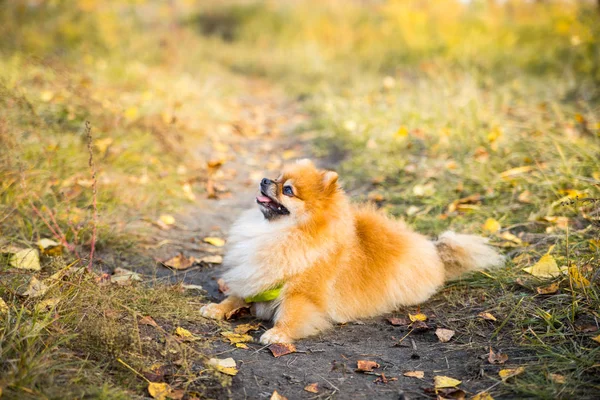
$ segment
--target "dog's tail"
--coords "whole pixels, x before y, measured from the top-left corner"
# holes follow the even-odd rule
[[[505,260],[497,251],[487,244],[487,239],[479,236],[460,234],[451,231],[447,231],[440,236],[435,243],[439,255],[445,266],[446,280],[456,279],[463,274],[468,272],[482,270],[502,266]]]

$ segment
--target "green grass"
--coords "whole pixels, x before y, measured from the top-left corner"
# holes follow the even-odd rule
[[[138,258],[135,244],[147,234],[143,230],[134,237],[128,227],[176,210],[189,201],[181,187],[188,182],[197,196],[204,193],[205,157],[188,149],[207,149],[220,124],[230,122],[248,78],[265,80],[282,89],[312,117],[295,133],[312,137],[312,153],[325,158],[341,173],[345,187],[359,201],[376,200],[381,207],[432,237],[447,229],[487,235],[508,254],[507,268],[452,283],[430,303],[448,318],[490,311],[499,319],[492,330],[478,318],[467,318],[458,326],[467,336],[488,328],[480,343],[499,345],[512,356],[511,365],[525,365],[525,373],[492,389],[494,395],[549,398],[586,398],[599,389],[600,346],[591,339],[599,333],[581,331],[582,326],[599,326],[600,202],[561,204],[577,197],[600,199],[600,53],[598,13],[592,5],[556,2],[515,2],[503,7],[482,1],[463,7],[452,1],[353,3],[304,1],[293,2],[176,2],[173,8],[145,1],[135,13],[134,3],[66,2],[30,6],[24,1],[0,2],[0,100],[0,245],[34,246],[38,238],[54,236],[32,207],[49,219],[51,215],[84,260],[89,252],[92,222],[90,175],[84,121],[90,120],[95,143],[93,153],[98,173],[100,223],[98,248]],[[156,359],[168,359],[139,339],[136,314],[162,315],[160,324],[171,328],[182,321],[197,322],[189,296],[169,287],[153,289],[142,285],[122,288],[99,287],[91,278],[68,277],[51,294],[64,299],[53,313],[35,312],[36,301],[21,299],[4,280],[0,294],[10,307],[0,326],[2,387],[6,397],[56,397],[67,381],[74,395],[112,398],[144,393],[144,380],[131,381],[131,371],[115,361],[118,357],[140,372]],[[556,278],[561,288],[556,294],[538,295],[535,289],[550,283],[522,272],[550,250],[559,265],[575,267],[591,284],[580,288],[571,276]],[[491,217],[503,227],[498,233],[485,232],[484,223]],[[48,259],[43,259],[44,277],[58,268]],[[185,364],[178,371],[188,378],[195,367]],[[565,375],[565,384],[554,383],[549,374]],[[62,265],[77,258],[66,254]],[[522,174],[506,172],[523,166]],[[459,202],[477,194],[476,201]]]

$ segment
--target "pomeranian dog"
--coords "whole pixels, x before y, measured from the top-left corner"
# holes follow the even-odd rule
[[[265,178],[260,183],[260,194],[256,199],[259,208],[244,212],[231,230],[224,262],[228,269],[223,278],[229,289],[227,298],[220,303],[207,304],[200,310],[203,316],[220,320],[229,312],[252,303],[253,312],[260,318],[274,321],[274,327],[266,331],[260,338],[261,343],[289,343],[325,330],[334,323],[341,323],[388,313],[399,307],[420,304],[432,296],[444,283],[465,273],[503,265],[504,259],[480,237],[446,232],[436,241],[431,241],[407,227],[403,222],[391,219],[369,206],[354,206],[338,184],[338,173],[318,169],[310,160],[302,160],[286,167],[276,180]]]

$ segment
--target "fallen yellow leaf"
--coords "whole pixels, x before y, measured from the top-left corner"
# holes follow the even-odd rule
[[[403,375],[407,377],[411,377],[419,379],[423,379],[424,377],[424,371],[408,371],[403,373]]]
[[[60,256],[62,253],[62,245],[59,243],[53,240],[45,238],[41,238],[37,243],[40,250],[43,254],[50,256]]]
[[[531,166],[524,166],[520,167],[512,168],[501,173],[498,175],[503,179],[505,179],[526,173],[532,171],[534,168]]]
[[[271,400],[287,400],[287,398],[277,392],[277,390],[275,390],[272,395],[270,399]]]
[[[396,137],[404,137],[408,136],[409,131],[408,130],[405,126],[400,126],[400,127],[395,134]]]
[[[598,335],[594,337],[591,339],[595,341],[598,343],[600,343],[600,335]]]
[[[250,348],[244,343],[235,343],[235,345],[237,348],[248,349]]]
[[[573,266],[568,269],[569,275],[574,286],[578,288],[585,287],[589,286],[590,284],[589,280],[582,275],[581,274],[578,267],[574,266]]]
[[[175,331],[176,335],[182,338],[187,339],[195,339],[195,337],[190,331],[186,329],[181,327],[177,327]]]
[[[492,233],[498,232],[501,228],[501,224],[496,220],[492,218],[488,218],[484,224],[483,226],[483,230],[487,232]]]
[[[414,195],[418,197],[422,197],[431,196],[435,194],[435,189],[434,185],[431,181],[430,183],[424,184],[425,185],[419,184],[415,185],[412,190]]]
[[[221,247],[225,245],[225,240],[221,239],[223,238],[215,237],[207,237],[203,239],[205,240],[203,241],[217,247]]]
[[[0,299],[0,315],[4,315],[4,314],[8,313],[9,309],[8,306],[5,301],[1,298]]]
[[[40,271],[41,269],[39,258],[39,253],[37,249],[16,249],[12,250],[12,247],[10,250],[1,252],[10,254],[9,265],[18,269],[23,269],[27,270]]]
[[[135,107],[130,107],[126,110],[125,110],[123,114],[125,117],[126,118],[130,120],[135,120],[138,115],[138,109]]]
[[[503,369],[499,371],[499,375],[503,381],[504,381],[510,378],[518,375],[524,372],[526,368],[522,367],[519,367],[515,369]]]
[[[560,384],[565,384],[566,380],[565,376],[559,374],[553,373],[552,372],[549,376],[551,380],[555,383]]]
[[[304,390],[311,393],[315,393],[315,394],[319,392],[318,385],[318,383],[312,383],[304,387]]]
[[[549,278],[554,277],[560,275],[567,270],[567,267],[561,267],[559,268],[553,256],[549,254],[545,254],[547,255],[542,256],[538,262],[532,266],[524,268],[523,271],[527,272],[534,276],[538,277]]]
[[[176,222],[174,217],[170,215],[164,214],[159,217],[159,220],[165,224],[166,225],[174,225],[175,223]]]
[[[218,371],[228,375],[235,376],[238,372],[235,361],[231,358],[221,359],[215,358],[211,358],[208,363],[210,365],[214,367]]]
[[[357,367],[356,371],[363,372],[370,372],[375,368],[379,368],[380,366],[377,362],[366,360],[358,360],[357,363]]]
[[[148,387],[148,391],[151,396],[155,399],[160,400],[165,400],[167,397],[171,390],[170,386],[166,383],[149,382]]]
[[[187,257],[180,253],[180,254],[166,261],[162,262],[165,266],[170,267],[177,270],[183,270],[187,269],[193,265],[196,261],[194,257]]]
[[[457,386],[463,382],[461,381],[450,377],[444,376],[435,376],[434,379],[434,385],[436,389],[445,388],[452,388]]]
[[[471,400],[494,400],[494,398],[487,392],[480,392],[471,398]]]
[[[221,332],[221,335],[228,339],[231,344],[250,342],[254,341],[253,340],[252,336],[245,334],[240,334],[232,332],[227,331],[225,332]]]
[[[250,331],[255,331],[259,329],[260,327],[260,323],[252,324],[248,323],[250,324],[241,324],[237,326],[234,328],[234,332],[238,334],[245,334],[249,332]]]
[[[410,314],[410,312],[408,315],[410,320],[413,322],[420,321],[425,321],[428,319],[426,315],[421,313],[414,314]]]
[[[21,295],[28,296],[32,298],[39,297],[43,296],[48,290],[49,288],[44,282],[39,280],[34,276],[32,276],[29,282],[28,289]]]
[[[37,304],[35,308],[37,312],[46,312],[50,310],[56,306],[61,300],[60,298],[50,298],[52,299],[48,299],[44,300]]]
[[[284,150],[282,154],[282,158],[285,160],[289,160],[298,156],[298,153],[294,150]]]
[[[483,313],[479,313],[478,316],[486,320],[495,321],[497,321],[496,317],[490,313],[488,312],[481,312]]]
[[[545,287],[537,287],[536,290],[538,294],[551,294],[555,293],[559,290],[560,284],[559,282],[555,282]]]

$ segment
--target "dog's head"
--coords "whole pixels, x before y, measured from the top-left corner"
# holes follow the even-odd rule
[[[278,178],[274,180],[263,178],[260,183],[260,194],[256,199],[260,209],[267,220],[274,220],[284,218],[291,218],[297,223],[309,222],[312,218],[323,217],[336,205],[341,191],[337,181],[339,176],[335,172],[317,169],[309,159],[304,159],[286,166]]]

